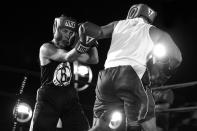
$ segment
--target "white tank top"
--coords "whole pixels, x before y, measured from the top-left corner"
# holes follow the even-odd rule
[[[152,25],[145,23],[143,19],[141,18],[137,18],[133,19],[128,19],[119,21],[113,31],[111,45],[107,55],[107,58],[105,62],[105,68],[116,67],[116,66],[127,65],[131,65],[136,72],[140,79],[141,79],[146,69],[146,63],[148,59],[149,55],[153,48],[153,43],[149,35],[149,29]]]

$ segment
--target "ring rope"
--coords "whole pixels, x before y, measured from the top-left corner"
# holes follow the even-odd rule
[[[158,110],[155,112],[187,112],[197,110],[197,106],[194,106],[190,107],[183,107],[177,108],[173,108],[162,110]]]
[[[181,88],[186,87],[197,85],[197,81],[192,81],[194,82],[190,82],[178,84],[169,85],[157,87],[150,88],[153,90],[160,90],[173,89]]]

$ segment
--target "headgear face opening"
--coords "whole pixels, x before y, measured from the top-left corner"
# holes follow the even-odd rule
[[[134,5],[130,8],[128,13],[127,15],[127,19],[131,19],[142,16],[143,17],[145,17],[148,21],[148,22],[152,23],[154,20],[157,14],[156,11],[155,11],[148,6],[144,4],[137,4],[135,5]]]
[[[69,30],[69,31],[73,32],[73,34],[73,35],[70,35],[66,36],[68,37],[69,46],[71,43],[69,42],[73,41],[74,37],[75,36],[73,36],[75,33],[74,32],[78,32],[78,25],[77,21],[73,19],[62,15],[62,16],[55,18],[53,26],[53,30],[54,38],[58,41],[60,41],[62,38],[62,34],[60,30],[62,30],[63,33],[65,29]]]

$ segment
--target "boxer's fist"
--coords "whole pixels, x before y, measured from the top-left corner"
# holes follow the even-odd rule
[[[95,41],[95,38],[89,33],[87,31],[83,25],[83,23],[79,28],[79,39],[82,43],[83,44],[89,46],[91,46],[92,42]]]
[[[80,53],[86,53],[95,43],[96,39],[88,35],[87,32],[86,32],[84,27],[83,24],[79,27],[79,39],[77,45],[76,44],[75,49]]]
[[[89,22],[86,22],[81,25],[81,27],[82,27],[84,32],[86,35],[94,38],[97,39],[99,38],[102,32],[100,26],[97,25],[93,23]]]

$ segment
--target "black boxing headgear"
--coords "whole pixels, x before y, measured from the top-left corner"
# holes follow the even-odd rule
[[[78,31],[78,23],[75,19],[62,15],[62,16],[55,18],[53,26],[53,32],[55,40],[58,41],[62,39],[62,34],[61,36],[60,29],[61,29],[65,28],[70,30],[74,32],[75,32],[73,35],[73,36],[70,37],[68,46],[72,45],[75,40],[75,37],[76,31],[77,33]]]
[[[59,28],[66,28],[75,32],[79,31],[78,30],[78,25],[77,21],[71,18],[67,17],[63,15],[57,18],[55,18],[53,28],[53,33],[55,34],[57,32]]]
[[[148,22],[152,23],[154,20],[157,14],[158,13],[145,4],[136,4],[132,6],[131,7],[127,15],[127,19],[131,19],[142,16],[143,17],[147,19],[148,21]]]

